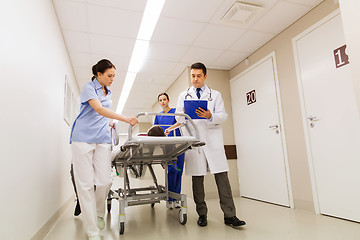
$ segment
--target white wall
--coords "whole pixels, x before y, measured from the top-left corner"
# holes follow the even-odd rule
[[[2,239],[29,239],[72,197],[73,191],[69,175],[71,153],[70,152],[69,138],[70,128],[63,120],[64,96],[64,79],[66,73],[77,98],[78,92],[65,46],[52,5],[51,0],[13,0],[2,2],[0,10],[0,32],[1,40],[0,49],[1,83],[2,89],[0,105],[1,113],[1,151],[2,165],[0,169],[0,180],[2,187],[0,202],[1,210],[1,217],[0,231]]]
[[[349,55],[351,72],[352,72],[353,82],[357,104],[358,112],[360,118],[360,71],[359,67],[360,63],[360,47],[359,43],[360,39],[360,28],[356,26],[360,19],[360,14],[359,16],[360,8],[360,1],[356,0],[340,0],[339,2],[340,4],[341,14],[344,27],[344,32],[346,41],[347,49],[347,54]]]

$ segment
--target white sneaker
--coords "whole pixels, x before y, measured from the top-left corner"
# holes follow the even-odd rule
[[[87,239],[92,240],[101,240],[100,235],[95,235],[93,236],[89,236],[89,238]]]
[[[97,225],[100,230],[103,230],[105,226],[105,222],[103,218],[101,217],[97,217]]]
[[[166,207],[170,209],[173,209],[174,207],[174,202],[172,201],[167,201],[166,203]]]
[[[174,201],[174,207],[177,208],[181,208],[181,201]]]

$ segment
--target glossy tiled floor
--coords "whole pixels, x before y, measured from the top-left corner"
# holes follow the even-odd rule
[[[245,220],[248,224],[244,227],[239,229],[234,229],[228,226],[223,223],[223,216],[217,199],[206,200],[209,208],[208,219],[208,226],[203,228],[196,226],[197,217],[192,199],[188,199],[188,220],[186,225],[181,225],[179,222],[177,209],[171,210],[166,209],[164,201],[152,208],[148,205],[134,206],[126,208],[125,234],[119,236],[118,218],[118,204],[116,200],[113,200],[111,213],[105,216],[106,226],[101,232],[102,240],[122,239],[126,240],[145,239],[149,240],[168,239],[174,240],[183,239],[230,240],[230,239],[253,240],[279,240],[283,239],[290,240],[360,240],[360,224],[330,217],[318,215],[308,211],[291,209],[261,202],[242,198],[234,198],[237,208],[238,217]],[[66,211],[51,231],[47,235],[46,240],[83,240],[87,239],[82,226],[81,216],[74,217],[73,212],[75,204],[72,204]]]

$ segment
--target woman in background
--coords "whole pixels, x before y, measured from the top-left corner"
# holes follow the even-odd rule
[[[109,88],[114,80],[115,72],[116,68],[109,60],[103,59],[92,67],[93,76],[91,81],[85,84],[82,90],[80,97],[81,106],[80,113],[73,123],[70,139],[76,188],[83,218],[86,231],[89,239],[94,240],[100,240],[100,235],[99,230],[103,229],[105,225],[104,219],[105,211],[105,202],[112,183],[111,172],[111,141],[112,143],[110,128],[113,126],[109,119],[114,119],[128,123],[133,126],[138,123],[137,117],[127,117],[116,113],[110,110],[111,102],[110,98],[111,94]],[[96,186],[96,191],[93,187]]]
[[[184,161],[184,154],[182,154],[177,157],[176,167],[175,165],[168,165],[168,190],[176,193],[180,194],[181,190],[181,180],[183,171]],[[175,116],[165,116],[157,115],[155,118],[154,125],[158,125],[162,127],[164,131],[169,127],[176,123]],[[176,108],[170,108],[169,103],[170,99],[167,93],[160,93],[158,96],[158,102],[163,110],[161,113],[175,113]],[[172,209],[175,207],[177,208],[181,207],[181,202],[175,200],[170,197],[166,204],[167,208]],[[176,136],[181,136],[179,128],[174,131],[172,131],[168,134],[169,137],[174,136],[174,132]]]

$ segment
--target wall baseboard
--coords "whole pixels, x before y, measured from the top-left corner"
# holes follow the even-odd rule
[[[47,221],[31,239],[32,240],[41,240],[45,238],[45,237],[48,233],[54,226],[58,220],[66,210],[72,202],[74,200],[74,196],[71,196],[60,208],[51,218]]]

